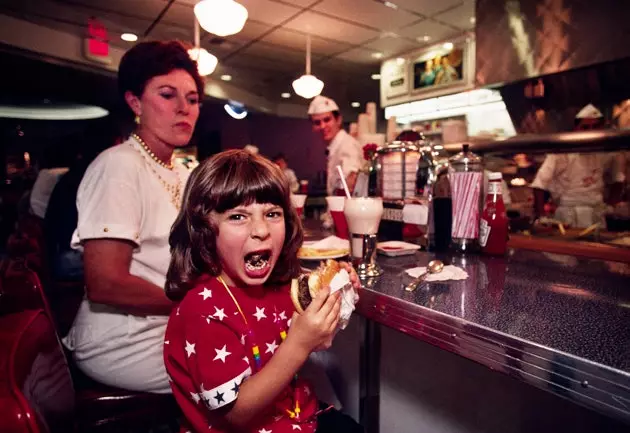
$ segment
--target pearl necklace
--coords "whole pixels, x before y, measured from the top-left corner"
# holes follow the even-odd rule
[[[140,143],[142,147],[145,151],[146,152],[141,151],[132,145],[133,148],[140,154],[159,181],[170,197],[170,200],[178,212],[180,211],[182,198],[181,197],[181,180],[178,171],[173,169],[173,164],[171,163],[170,168],[164,163],[155,157],[155,156],[137,134],[134,133],[130,136]],[[157,162],[162,166],[176,173],[177,181],[175,185],[169,183],[163,179],[153,166],[153,162]],[[145,152],[147,153],[152,157],[152,161],[145,156]]]
[[[132,133],[131,135],[142,147],[151,158],[160,165],[165,168],[169,170],[173,170],[173,165],[172,160],[167,164],[158,158],[138,134]]]

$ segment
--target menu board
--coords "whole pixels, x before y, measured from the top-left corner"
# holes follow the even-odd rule
[[[408,64],[406,59],[402,58],[395,58],[384,62],[381,67],[381,84],[384,98],[389,99],[398,96],[408,94]]]

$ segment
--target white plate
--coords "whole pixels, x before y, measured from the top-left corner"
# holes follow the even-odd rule
[[[413,254],[422,247],[418,245],[400,241],[387,241],[385,242],[381,242],[377,244],[377,249],[378,253],[391,257],[396,257],[400,256]]]

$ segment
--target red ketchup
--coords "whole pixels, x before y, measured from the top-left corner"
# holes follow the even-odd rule
[[[480,223],[480,234],[479,239],[482,252],[491,255],[502,255],[506,252],[508,237],[508,220],[505,206],[502,196],[502,173],[490,173],[488,179],[489,179],[488,188],[485,204]]]

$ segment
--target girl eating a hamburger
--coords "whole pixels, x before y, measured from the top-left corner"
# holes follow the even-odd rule
[[[299,302],[298,313],[290,295],[291,283],[301,273],[297,253],[303,238],[302,226],[290,200],[290,190],[279,168],[265,158],[240,150],[231,150],[217,154],[200,165],[191,175],[185,190],[181,210],[172,228],[169,240],[172,256],[167,276],[166,293],[172,300],[181,301],[169,318],[164,341],[164,359],[174,395],[183,413],[181,431],[282,433],[287,432],[359,432],[363,429],[350,418],[329,408],[321,407],[310,384],[297,374],[311,352],[329,348],[339,322],[340,304],[339,292],[328,295],[331,269],[337,267],[349,272],[351,284],[357,289],[360,285],[356,274],[348,264],[329,263],[311,278],[301,278],[302,286],[310,285],[309,294],[298,294],[297,279],[293,284],[295,302]]]

